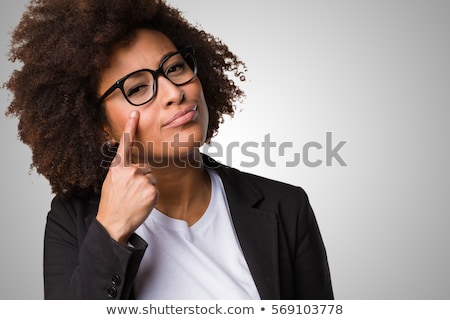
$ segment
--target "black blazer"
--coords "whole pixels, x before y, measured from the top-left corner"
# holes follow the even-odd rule
[[[233,223],[242,249],[258,291],[262,299],[276,300],[281,299],[334,299],[326,253],[316,220],[305,192],[301,188],[242,172],[220,164],[204,155],[204,166],[215,169],[222,179],[229,204]],[[99,202],[99,195],[91,195],[66,201],[54,197],[47,219],[44,243],[44,277],[45,299],[133,299],[133,282],[141,260],[148,244],[135,233],[130,239],[131,247],[121,245],[113,240],[95,218]]]

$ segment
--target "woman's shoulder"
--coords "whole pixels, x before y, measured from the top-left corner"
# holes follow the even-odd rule
[[[95,194],[86,193],[86,194],[68,197],[55,196],[52,200],[50,210],[48,214],[48,219],[67,219],[80,220],[85,219],[90,217],[94,217],[98,209],[99,200],[99,196]]]
[[[307,200],[307,195],[305,191],[302,187],[256,174],[243,171],[220,163],[208,156],[204,156],[204,163],[207,168],[214,170],[219,174],[225,184],[242,190],[250,188],[258,190],[266,195],[271,195],[282,198],[286,197],[291,198],[295,196],[296,198],[303,197]]]

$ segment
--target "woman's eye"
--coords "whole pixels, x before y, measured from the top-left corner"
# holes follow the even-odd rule
[[[141,94],[147,91],[147,90],[149,86],[147,85],[139,85],[137,86],[136,86],[127,90],[127,95],[128,97],[132,97],[132,96],[137,94]]]
[[[185,64],[184,62],[180,62],[176,64],[169,67],[166,73],[167,74],[175,73],[178,72],[182,72],[185,68]]]

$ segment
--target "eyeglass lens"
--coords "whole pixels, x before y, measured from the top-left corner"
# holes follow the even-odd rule
[[[126,79],[123,84],[123,90],[126,97],[131,103],[138,105],[143,104],[152,99],[155,93],[156,86],[155,82],[156,80],[154,75],[149,70],[144,70],[133,74]],[[182,85],[192,80],[195,75],[195,68],[194,59],[191,54],[185,54],[184,59],[180,52],[166,59],[161,68],[162,74],[175,85]]]

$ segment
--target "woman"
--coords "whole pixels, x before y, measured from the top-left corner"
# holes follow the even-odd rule
[[[8,112],[19,117],[19,135],[33,150],[33,164],[49,181],[55,194],[47,220],[44,247],[44,283],[46,299],[332,299],[333,295],[325,250],[314,215],[304,191],[300,188],[252,175],[227,167],[200,153],[200,147],[215,135],[224,114],[233,115],[233,103],[244,94],[227,76],[230,71],[238,74],[245,66],[223,43],[185,21],[179,11],[158,0],[109,1],[91,0],[77,1],[46,0],[32,2],[13,35],[12,59],[24,62],[22,70],[14,72],[6,86],[15,95]]]

